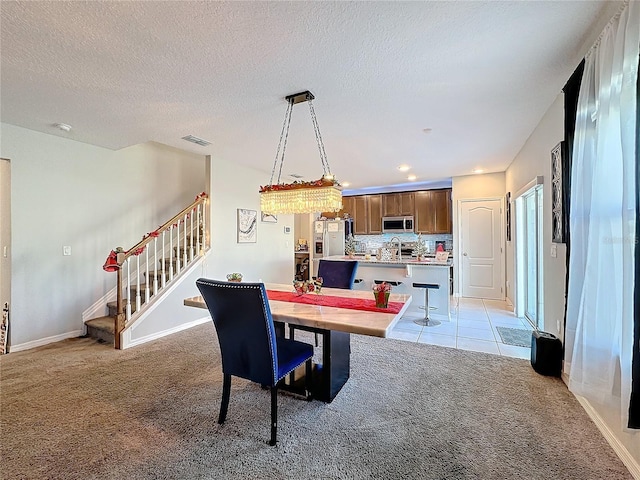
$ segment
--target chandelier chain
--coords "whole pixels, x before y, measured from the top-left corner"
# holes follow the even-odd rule
[[[281,174],[282,168],[284,161],[285,150],[288,137],[290,122],[291,120],[293,103],[289,102],[286,112],[281,132],[273,167],[272,170],[269,185],[273,185],[273,181],[275,173],[275,171],[278,166],[278,162],[280,162],[280,165],[278,173],[277,182],[279,185],[281,178]],[[282,148],[282,157],[280,160],[280,152]]]
[[[313,105],[312,99],[308,99],[309,107],[315,134],[320,154],[320,157],[323,169],[324,175],[331,174],[331,172],[329,165],[321,135],[317,119]]]

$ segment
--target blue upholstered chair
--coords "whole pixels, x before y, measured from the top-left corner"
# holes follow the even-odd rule
[[[213,320],[219,341],[222,359],[223,381],[223,391],[218,423],[222,424],[226,419],[231,387],[231,376],[238,376],[271,388],[271,434],[270,445],[276,445],[277,425],[277,394],[278,382],[295,369],[306,362],[307,397],[310,398],[311,359],[313,355],[313,347],[308,344],[276,336],[266,290],[263,283],[248,283],[226,282],[200,278],[196,282]]]
[[[319,264],[317,277],[321,277],[323,281],[322,286],[324,287],[331,288],[352,289],[354,283],[358,262],[356,261],[333,261],[320,259]]]

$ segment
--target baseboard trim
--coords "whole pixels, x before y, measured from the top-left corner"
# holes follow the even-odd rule
[[[124,332],[125,337],[130,337],[123,339],[123,349],[130,348],[145,343],[191,328],[211,321],[210,315],[197,320],[176,326],[169,329],[154,333],[137,339],[132,341],[130,338],[131,330],[128,330]]]
[[[11,353],[30,349],[42,346],[53,343],[70,338],[75,338],[79,337],[83,335],[83,330],[75,330],[69,332],[24,343],[15,345],[9,345],[9,353]]]
[[[616,454],[627,468],[632,476],[637,480],[640,480],[640,464],[633,457],[626,448],[615,435],[603,420],[596,410],[592,406],[586,398],[576,395],[574,395],[578,401],[582,406],[588,415],[595,424]]]

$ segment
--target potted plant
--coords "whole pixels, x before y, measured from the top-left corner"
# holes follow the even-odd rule
[[[234,272],[234,273],[227,274],[227,280],[231,282],[241,282],[243,277],[241,273]]]

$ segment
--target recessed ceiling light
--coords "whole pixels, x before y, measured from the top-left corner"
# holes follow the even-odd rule
[[[347,187],[351,186],[350,185],[350,183],[348,182],[342,182],[342,186]]]
[[[410,174],[407,178],[408,180],[413,181],[417,179],[417,176],[414,174]]]
[[[72,126],[67,124],[61,123],[55,123],[53,126],[63,131],[68,132],[72,130]]]
[[[400,164],[397,168],[399,171],[404,172],[408,171],[411,167],[409,165],[403,164],[401,166]]]
[[[478,174],[482,173],[485,171],[481,168],[477,168],[473,170],[473,173]]]

